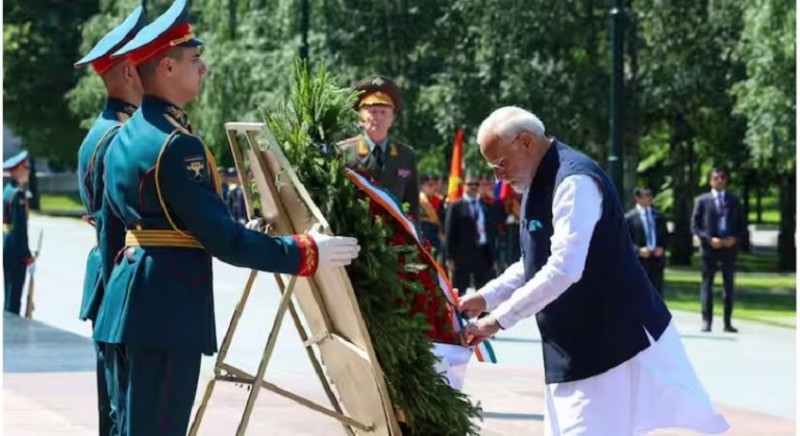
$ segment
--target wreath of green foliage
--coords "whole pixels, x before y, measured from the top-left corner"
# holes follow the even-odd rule
[[[404,435],[478,435],[478,429],[472,418],[479,417],[480,407],[471,403],[466,395],[451,388],[444,377],[435,371],[436,357],[432,351],[432,342],[427,336],[426,318],[420,314],[409,316],[410,308],[416,293],[425,292],[421,284],[393,278],[398,277],[398,256],[404,255],[406,272],[420,268],[416,247],[410,244],[403,246],[391,245],[389,241],[398,229],[392,223],[370,215],[368,201],[344,175],[345,161],[334,144],[345,137],[357,122],[357,114],[353,109],[358,94],[350,88],[340,88],[321,65],[312,76],[301,62],[296,62],[290,98],[273,109],[264,111],[265,120],[301,181],[327,220],[335,234],[357,237],[362,248],[360,256],[347,270],[387,384],[393,404],[405,416]]]

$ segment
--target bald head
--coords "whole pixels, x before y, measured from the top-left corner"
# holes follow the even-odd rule
[[[550,141],[545,135],[545,128],[541,120],[532,113],[518,107],[508,106],[496,110],[483,121],[479,128],[477,138],[481,153],[485,159],[493,169],[496,177],[505,181],[517,192],[523,192],[532,182],[540,161],[550,145]]]

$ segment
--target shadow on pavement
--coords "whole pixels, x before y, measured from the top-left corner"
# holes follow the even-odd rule
[[[726,336],[707,334],[689,334],[681,333],[680,335],[682,339],[697,339],[717,341],[737,341],[737,338],[733,336]]]
[[[28,319],[4,312],[3,321],[4,332],[3,337],[3,373],[67,372],[94,371],[96,363],[93,342],[85,337],[49,326],[37,321]]]
[[[485,419],[491,419],[514,420],[524,420],[543,421],[543,414],[517,413],[491,412],[483,412],[482,416]]]

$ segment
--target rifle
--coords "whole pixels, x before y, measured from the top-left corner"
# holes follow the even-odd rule
[[[34,274],[30,272],[27,294],[26,303],[25,318],[32,319],[32,312],[36,309],[33,301],[34,287]],[[42,228],[39,231],[36,249],[33,254],[34,260],[34,264],[41,253],[43,233]]]

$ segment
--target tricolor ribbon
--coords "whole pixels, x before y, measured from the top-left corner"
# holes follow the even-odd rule
[[[461,331],[464,326],[464,320],[458,312],[458,296],[454,291],[442,267],[424,247],[422,234],[414,223],[404,213],[400,204],[392,194],[383,188],[375,185],[352,169],[346,168],[345,175],[352,183],[390,214],[414,240],[416,244],[425,258],[427,264],[431,265],[436,269],[439,286],[446,300],[454,308],[451,323],[455,332]],[[474,349],[477,359],[482,362],[497,363],[494,352],[489,341],[485,340]]]

